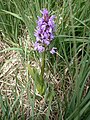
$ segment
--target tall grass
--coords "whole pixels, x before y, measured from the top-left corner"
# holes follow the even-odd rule
[[[86,1],[78,0],[48,0],[0,0],[0,31],[2,35],[0,42],[4,42],[4,43],[9,45],[9,47],[3,50],[0,50],[0,54],[1,56],[9,51],[14,51],[19,53],[21,61],[20,61],[23,67],[22,70],[18,68],[22,66],[16,67],[14,75],[14,79],[15,81],[13,86],[9,84],[10,80],[1,72],[5,63],[1,66],[0,64],[1,69],[0,82],[1,82],[0,99],[0,116],[1,120],[19,120],[19,119],[23,120],[27,119],[34,120],[47,120],[51,119],[58,120],[90,120],[90,83],[89,85],[90,79],[90,7],[89,0]],[[50,47],[53,45],[57,47],[57,51],[56,55],[51,56],[48,52],[46,58],[45,63],[46,61],[45,74],[45,78],[46,90],[43,96],[39,94],[36,89],[36,85],[34,79],[34,77],[37,82],[38,78],[37,71],[40,72],[40,61],[41,55],[33,50],[32,43],[35,41],[34,32],[36,25],[37,16],[41,16],[40,9],[47,8],[50,12],[56,16],[55,22],[56,26],[55,39]],[[33,67],[34,73],[33,78],[31,74],[32,71],[31,67]],[[8,85],[9,87],[10,96],[8,95]],[[19,71],[22,77],[18,77]],[[14,59],[9,58],[12,63]],[[4,84],[6,90],[7,92],[4,92]],[[23,70],[25,74],[22,73]],[[10,75],[10,70],[9,73]]]

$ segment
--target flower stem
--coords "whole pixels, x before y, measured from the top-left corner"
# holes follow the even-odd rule
[[[44,84],[44,79],[43,78],[44,74],[45,62],[45,50],[42,54],[42,58],[41,65],[41,77],[42,87]]]

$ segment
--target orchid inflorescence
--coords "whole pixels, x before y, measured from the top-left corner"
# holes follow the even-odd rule
[[[44,52],[50,44],[53,39],[54,39],[54,35],[53,34],[55,30],[55,25],[54,20],[55,16],[54,15],[50,16],[49,13],[47,9],[44,9],[40,12],[42,13],[42,17],[38,17],[37,26],[35,30],[35,34],[34,34],[36,38],[36,42],[34,44],[34,49],[38,51],[40,53]],[[50,51],[51,54],[54,54],[56,52],[56,48],[54,46]]]

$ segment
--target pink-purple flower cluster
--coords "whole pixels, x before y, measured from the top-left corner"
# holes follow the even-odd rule
[[[45,51],[46,49],[50,44],[54,37],[53,32],[54,34],[55,25],[54,20],[55,16],[54,15],[50,16],[48,10],[47,9],[43,9],[45,10],[41,11],[42,15],[42,17],[38,17],[37,26],[35,32],[36,42],[34,44],[34,49],[38,51],[40,53]],[[51,51],[50,53],[54,54],[56,49],[55,47],[51,49],[54,49],[52,50]]]

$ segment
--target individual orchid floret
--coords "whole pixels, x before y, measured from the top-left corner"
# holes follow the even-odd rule
[[[38,51],[39,53],[44,52],[45,48],[42,46],[36,41],[34,44],[34,49]]]
[[[56,47],[53,47],[50,51],[51,54],[55,54],[57,49]]]

